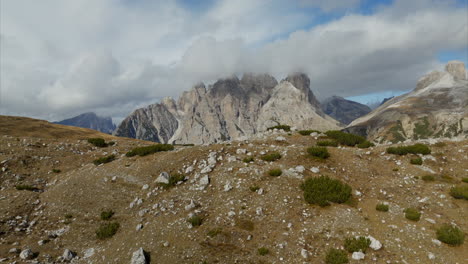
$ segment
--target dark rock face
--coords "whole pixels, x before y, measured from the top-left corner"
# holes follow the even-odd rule
[[[344,124],[349,124],[354,120],[371,112],[371,109],[367,106],[353,101],[347,100],[341,97],[337,96],[332,97],[327,99],[322,103],[322,110],[328,115],[334,118]]]
[[[75,117],[57,122],[53,123],[59,124],[79,127],[93,129],[101,132],[110,134],[114,131],[116,127],[113,123],[111,117],[100,117],[92,112],[88,112],[90,113],[85,113]]]

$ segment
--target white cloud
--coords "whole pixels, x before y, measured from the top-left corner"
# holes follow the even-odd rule
[[[354,7],[360,1],[299,1],[297,6],[280,0],[218,1],[210,9],[195,13],[181,6],[175,1],[144,1],[140,2],[103,0],[57,1],[48,0],[40,1],[6,0],[1,2],[0,61],[0,112],[4,114],[16,114],[51,119],[59,119],[88,111],[96,111],[116,117],[123,117],[136,107],[153,102],[160,97],[177,95],[199,81],[211,81],[219,77],[246,72],[268,72],[280,78],[293,71],[305,71],[311,78],[312,91],[322,97],[332,95],[350,96],[379,91],[412,89],[420,75],[441,66],[435,56],[440,50],[461,49],[467,46],[468,30],[466,11],[447,2],[426,0],[404,1],[400,0],[372,15],[349,14],[333,21],[316,26],[308,30],[297,30],[314,21],[314,15],[296,7],[307,4],[329,12],[335,9]]]

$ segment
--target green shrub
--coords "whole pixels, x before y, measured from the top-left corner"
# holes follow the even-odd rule
[[[414,158],[410,160],[410,163],[414,165],[422,165],[423,161],[422,158],[418,157],[419,158]]]
[[[266,255],[270,252],[269,251],[267,248],[261,247],[262,248],[258,248],[258,254],[262,256]]]
[[[307,149],[307,151],[311,156],[322,159],[326,159],[330,157],[330,155],[326,147],[311,147]]]
[[[174,173],[169,176],[168,183],[160,183],[160,184],[164,189],[168,189],[177,185],[177,183],[185,180],[185,176],[179,173]]]
[[[360,148],[367,148],[376,146],[372,143],[366,140],[366,141],[363,142],[358,144],[357,147]]]
[[[110,147],[111,146],[115,145],[116,142],[112,141],[111,141],[107,143]]]
[[[220,234],[222,233],[222,229],[220,228],[215,228],[213,229],[212,229],[207,232],[207,236],[211,237],[211,238],[215,237]]]
[[[430,181],[435,181],[435,179],[434,175],[425,175],[421,177],[422,180],[427,182]]]
[[[455,186],[450,189],[450,195],[456,199],[463,199],[468,200],[468,186],[466,185],[461,185],[459,186]]]
[[[101,220],[109,220],[115,213],[115,212],[111,210],[106,210],[108,211],[102,211],[100,215]]]
[[[59,169],[52,169],[52,172],[55,173],[59,173],[62,171]]]
[[[170,144],[156,144],[158,145],[153,145],[149,146],[141,147],[134,148],[134,149],[126,153],[127,158],[128,157],[132,157],[137,155],[142,156],[144,156],[158,152],[166,151],[170,151],[174,149],[174,146]]]
[[[344,203],[348,201],[351,196],[351,188],[349,185],[345,184],[338,180],[329,178],[328,176],[322,176],[306,179],[305,182],[300,186],[304,192],[304,197],[306,201],[310,204],[316,204],[322,207],[330,205],[330,202],[339,203]]]
[[[393,167],[392,171],[396,172],[400,170],[398,168],[394,168]]]
[[[342,264],[349,263],[348,257],[346,252],[343,250],[341,250],[332,248],[327,252],[326,256],[325,261],[326,264]]]
[[[436,147],[445,147],[447,144],[444,142],[438,142],[433,145]]]
[[[336,147],[338,146],[338,142],[334,140],[323,140],[321,141],[317,141],[316,145],[319,146],[327,146]]]
[[[282,170],[278,168],[273,168],[275,169],[271,169],[268,171],[268,175],[275,177],[281,176],[282,174]]]
[[[86,141],[91,144],[97,147],[107,147],[108,145],[103,138],[90,138]]]
[[[255,192],[259,190],[261,188],[258,186],[251,186],[249,187],[250,191]]]
[[[278,160],[279,159],[283,156],[277,152],[271,152],[273,153],[269,153],[262,156],[261,157],[262,160],[265,161],[269,162]]]
[[[437,239],[447,244],[457,246],[463,244],[465,235],[464,232],[455,226],[446,224],[444,224],[436,231]]]
[[[386,204],[380,203],[376,205],[376,210],[379,211],[384,212],[388,212],[389,210],[389,206]]]
[[[365,142],[366,140],[365,138],[360,136],[336,130],[331,130],[333,131],[327,131],[325,134],[329,137],[337,141],[342,145],[350,146],[354,146]]]
[[[463,179],[462,177],[462,182],[467,183],[468,183],[468,178],[464,177]]]
[[[346,239],[344,244],[344,248],[350,253],[361,251],[361,252],[365,253],[371,243],[370,239],[360,236],[362,237],[354,238],[348,238]]]
[[[96,166],[102,164],[112,162],[114,159],[115,161],[115,155],[110,155],[108,156],[99,158],[93,161],[93,162]]]
[[[193,227],[197,227],[201,225],[203,221],[203,218],[200,216],[196,215],[191,217],[187,220]]]
[[[426,145],[422,144],[415,144],[413,145],[407,146],[391,147],[387,148],[387,153],[392,154],[400,155],[413,154],[419,154],[426,155],[431,153],[431,152],[430,148]]]
[[[252,157],[247,157],[243,159],[244,164],[245,163],[249,163],[254,161],[254,158]]]
[[[30,185],[19,184],[21,185],[17,185],[14,187],[18,190],[21,190],[34,191],[38,189]]]
[[[65,214],[65,216],[63,216],[67,219],[69,219],[73,218],[73,215],[71,214]]]
[[[98,239],[104,239],[109,238],[116,234],[120,226],[120,224],[116,222],[112,222],[108,223],[105,223],[101,224],[99,228],[95,232]]]
[[[404,211],[405,213],[405,217],[410,220],[415,221],[419,221],[421,216],[421,213],[416,209],[412,208],[408,208]]]
[[[298,131],[298,133],[304,136],[308,136],[315,132],[316,133],[320,134],[321,132],[317,130],[302,130]]]
[[[267,130],[275,130],[273,129],[283,130],[287,132],[291,130],[291,127],[287,125],[278,125],[276,126],[275,126],[267,128]]]

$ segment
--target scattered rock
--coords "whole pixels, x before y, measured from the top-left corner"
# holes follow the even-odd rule
[[[301,249],[301,256],[305,259],[309,258],[308,257],[308,251],[305,249]]]
[[[147,264],[148,262],[147,257],[146,259],[145,253],[143,249],[144,248],[139,248],[139,249],[134,252],[133,252],[131,260],[131,264]]]
[[[67,261],[71,261],[76,255],[75,253],[68,249],[65,249],[62,255],[62,258]]]
[[[319,173],[320,171],[318,167],[313,167],[309,170],[314,173]]]
[[[367,236],[367,238],[371,241],[370,248],[372,248],[374,250],[380,250],[382,247],[382,245],[380,241],[371,236]]]
[[[21,252],[19,256],[21,259],[25,260],[32,259],[34,255],[34,254],[31,249],[26,249],[22,251]]]
[[[353,252],[352,257],[352,259],[357,260],[361,260],[365,258],[365,254],[361,252]]]
[[[169,182],[170,175],[166,172],[162,172],[156,179],[155,182],[158,183],[168,184]]]

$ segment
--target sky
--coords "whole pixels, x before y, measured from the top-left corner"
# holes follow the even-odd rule
[[[209,84],[217,79],[233,75],[241,76],[245,72],[268,73],[281,80],[290,73],[303,72],[310,76],[312,92],[321,100],[334,94],[366,103],[370,103],[414,89],[419,78],[434,70],[442,70],[447,61],[454,60],[468,61],[468,0],[216,0],[40,0],[0,0],[0,114],[26,116],[54,121],[91,111],[120,120],[137,108],[153,103],[166,96],[177,98],[179,94],[201,81]]]

